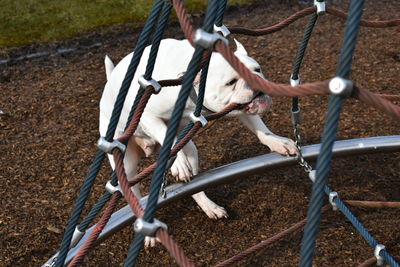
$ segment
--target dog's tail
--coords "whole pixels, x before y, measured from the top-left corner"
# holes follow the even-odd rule
[[[105,64],[106,77],[108,81],[114,68],[114,65],[111,59],[106,55],[105,58],[104,62]]]

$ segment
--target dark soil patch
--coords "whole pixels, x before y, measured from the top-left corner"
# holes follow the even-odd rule
[[[98,137],[98,105],[105,81],[103,63],[104,55],[108,54],[115,62],[131,51],[139,32],[127,26],[115,27],[52,46],[67,46],[71,43],[90,44],[101,42],[103,46],[0,65],[1,105],[0,126],[1,172],[0,257],[0,266],[38,266],[45,262],[59,247],[63,232],[80,186],[96,149],[94,145]],[[189,198],[159,211],[157,217],[168,224],[174,238],[197,265],[210,266],[285,229],[306,216],[310,192],[310,182],[299,166],[273,171],[209,190],[209,196],[228,210],[230,217],[224,220],[213,221],[207,218]],[[335,160],[330,174],[330,186],[344,199],[392,201],[400,201],[400,152],[387,154],[369,155]],[[357,84],[378,93],[398,94],[400,86],[400,28],[380,29],[361,28],[351,77]],[[315,259],[315,266],[354,266],[373,256],[373,251],[340,212],[329,211],[323,216]],[[200,152],[202,171],[228,163],[269,152],[235,119],[224,119],[195,140]],[[307,20],[303,19],[281,31],[264,37],[238,37],[261,64],[267,78],[276,82],[288,82],[292,63]],[[345,22],[327,14],[318,21],[302,70],[302,81],[322,80],[334,76]],[[356,100],[348,100],[345,105],[337,139],[399,134],[400,122]],[[379,242],[384,244],[392,255],[400,255],[400,216],[398,210],[350,208]],[[257,27],[273,24],[301,9],[299,5],[273,4],[265,1],[249,8],[230,10],[226,24]],[[241,262],[239,266],[296,266],[299,261],[301,233],[297,233]],[[121,266],[134,233],[130,227],[115,235],[93,251],[86,262],[86,266]],[[306,144],[319,143],[327,104],[327,97],[310,97],[301,99],[304,140]],[[279,135],[292,136],[290,117],[290,98],[276,98],[272,111],[264,116],[270,129]],[[365,19],[389,19],[398,18],[400,7],[397,0],[366,1]],[[157,248],[145,250],[140,258],[139,266],[171,266],[174,262],[163,247],[158,244]],[[102,192],[110,173],[108,166],[101,171],[89,202],[93,204]],[[168,30],[168,37],[183,38],[180,30],[174,22]],[[17,56],[26,53],[26,49],[12,52]],[[46,50],[48,46],[36,46],[34,51]]]

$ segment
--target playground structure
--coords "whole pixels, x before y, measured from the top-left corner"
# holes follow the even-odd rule
[[[315,222],[319,220],[319,211],[323,202],[317,200],[323,196],[324,191],[330,195],[331,205],[337,204],[341,210],[345,209],[342,205],[340,198],[333,194],[330,189],[326,187],[327,171],[324,175],[321,170],[329,170],[329,164],[332,153],[332,147],[335,136],[335,121],[337,124],[341,104],[345,97],[340,91],[339,94],[332,97],[330,101],[337,101],[330,105],[330,109],[335,109],[328,114],[326,130],[330,136],[329,140],[323,140],[322,145],[321,152],[318,158],[316,178],[316,183],[314,184],[313,195],[311,203],[318,203],[310,206],[312,215],[307,224],[304,236],[303,245],[307,247],[302,250],[302,266],[308,266],[312,260],[313,245],[318,227]],[[328,89],[328,81],[299,85],[298,70],[293,72],[292,77],[292,83],[293,87],[286,85],[273,84],[256,78],[245,69],[241,69],[240,62],[236,61],[228,47],[224,46],[223,42],[215,42],[215,49],[223,54],[232,65],[249,83],[273,96],[301,96],[319,94],[321,95],[330,93]],[[152,185],[155,189],[151,191],[146,206],[145,212],[140,208],[140,204],[144,207],[145,202],[139,203],[130,192],[129,187],[124,176],[123,167],[117,169],[117,173],[118,179],[126,198],[130,199],[128,202],[139,217],[146,215],[151,206],[154,209],[150,217],[144,217],[146,221],[152,222],[155,210],[155,205],[159,199],[158,195],[167,163],[170,154],[169,147],[171,147],[176,130],[171,125],[170,136],[170,141],[165,143],[163,148],[160,153],[159,161],[156,170],[154,166],[143,173],[139,174],[136,180],[138,181],[142,179],[155,169]],[[399,107],[378,97],[366,90],[353,86],[345,86],[349,84],[346,79],[340,79],[338,88],[347,89],[353,89],[351,95],[384,111],[397,118],[400,116]],[[196,50],[194,58],[188,71],[183,80],[159,81],[162,86],[174,85],[182,83],[182,98],[181,103],[186,102],[185,94],[190,89],[192,81],[191,77],[197,73],[199,65],[203,66],[204,81],[207,74],[207,56],[203,58],[204,47],[198,46]],[[157,18],[155,14],[160,13],[163,7],[163,13],[159,21],[160,26],[158,29],[153,41],[153,46],[156,47],[157,40],[161,40],[161,34],[157,34],[162,32],[162,26],[165,22],[171,8],[168,2],[161,1],[157,1],[146,25],[135,49],[135,56],[143,48],[150,33],[151,24],[154,24]],[[351,56],[354,47],[357,30],[357,18],[360,23],[360,13],[356,15],[349,16],[351,21],[346,26],[351,29],[346,31],[348,43],[345,43],[341,54],[344,59],[341,58],[339,66],[338,76],[342,78],[347,78],[350,70]],[[72,233],[76,226],[80,211],[78,211],[71,219],[64,238],[61,250],[59,255],[48,262],[50,265],[54,262],[57,266],[62,266],[66,258],[71,241],[71,237],[74,236],[73,241],[75,246],[78,238],[81,232],[83,234],[89,223],[87,219],[80,223],[75,235]],[[291,17],[283,23],[277,24],[274,29],[272,27],[267,30],[253,31],[254,32],[268,33],[284,27],[288,25],[287,23],[308,14],[313,14],[309,24],[306,30],[304,45],[303,54],[299,53],[302,59],[307,42],[306,36],[310,34],[312,29],[310,25],[314,24],[318,16],[317,6],[303,10],[298,16],[298,14]],[[144,108],[147,100],[153,92],[153,88],[149,87],[143,87],[143,97],[134,102],[138,104],[132,109],[136,111],[132,118],[132,123],[127,129],[127,134],[120,140],[123,144],[133,133],[140,117],[140,113]],[[215,10],[225,10],[224,5],[218,7],[218,1],[211,1],[209,7],[204,28],[205,31],[211,31],[214,24],[222,26],[222,17],[223,13],[216,18],[211,15]],[[182,265],[190,265],[190,263],[181,253],[178,247],[169,241],[167,235],[161,229],[157,233],[164,244],[166,244],[176,257],[177,262]],[[372,246],[378,248],[375,253],[378,261],[385,260],[393,266],[399,266],[394,260],[380,245],[367,233],[365,233],[367,239]],[[179,135],[179,144],[174,147],[172,154],[177,153],[178,149],[202,126],[198,121],[185,128],[184,132]],[[194,31],[190,26],[185,15],[183,7],[180,1],[174,1],[174,4],[187,37],[190,41],[194,35]],[[199,190],[204,189],[209,181],[206,179],[199,179],[203,176],[201,175],[191,183],[186,186],[181,187],[185,194]],[[125,265],[130,266],[134,261],[141,248],[141,243],[144,235],[138,234]],[[381,23],[362,22],[361,25],[368,26],[374,25],[378,27],[393,26],[398,25],[400,21],[394,21]],[[90,234],[93,243],[101,231],[100,223],[96,226],[96,231],[87,231],[86,238]],[[100,151],[97,155],[96,159],[88,176],[92,181],[93,167],[101,162],[101,157],[104,157],[104,152]],[[350,9],[350,14],[362,11],[361,1],[353,3]],[[121,92],[124,92],[123,88],[130,85],[129,76],[133,76],[133,67],[128,70],[127,80],[123,84]],[[195,112],[195,117],[201,117],[200,113],[202,104],[200,99]],[[119,150],[113,149],[113,154],[120,163],[122,158]],[[198,183],[197,181],[205,181],[203,185],[189,189],[190,185]],[[219,116],[224,114],[237,107],[232,106],[220,112]],[[113,197],[114,202],[121,196],[118,190],[116,190]],[[361,146],[358,144],[365,144],[367,140],[364,141],[355,141],[351,145]],[[297,112],[294,112],[294,127],[298,126],[299,121],[296,121]],[[105,222],[112,212],[112,207],[107,214],[101,222]],[[398,145],[394,145],[391,139],[390,149],[398,150]],[[145,75],[146,80],[151,80],[151,69]],[[303,165],[307,156],[306,150],[308,149],[303,148]],[[109,135],[108,133],[105,140],[112,141],[108,136],[114,136],[111,129]],[[294,162],[296,159],[279,159],[283,162],[288,161]],[[111,183],[116,187],[116,178],[115,174]],[[72,261],[71,265],[79,263],[78,257]],[[177,102],[176,114],[178,119],[179,115],[179,106]],[[297,111],[296,106],[297,101],[295,99],[293,111]],[[175,199],[169,197],[172,193],[167,191],[167,199]],[[208,120],[214,119],[218,116],[210,116]],[[77,245],[76,249],[80,248],[83,241]],[[231,33],[235,33],[235,29],[230,29]],[[241,167],[234,170],[239,173]],[[393,137],[396,142],[398,142],[398,137]],[[121,225],[126,222],[123,220],[119,222]],[[323,158],[324,152],[329,154]],[[105,229],[103,232],[105,237],[107,232]],[[312,174],[312,169],[306,168]],[[87,190],[88,184],[82,192]],[[372,147],[381,147],[373,144]],[[319,164],[327,164],[327,166],[322,166]],[[175,191],[171,192],[179,192],[179,188]],[[205,90],[204,86],[199,89]],[[329,122],[334,125],[328,126]],[[149,59],[154,61],[155,57]],[[301,59],[298,65],[300,68]],[[78,199],[79,207],[81,202]],[[312,241],[305,241],[310,238]],[[325,11],[329,13],[329,8]],[[344,144],[349,146],[350,149],[350,144]],[[333,126],[333,130],[329,128]],[[278,167],[280,163],[276,163]]]

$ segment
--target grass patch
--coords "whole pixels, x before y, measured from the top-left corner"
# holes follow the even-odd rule
[[[115,24],[128,23],[127,22],[140,24],[146,19],[154,1],[144,0],[67,0],[1,0],[0,13],[0,48],[20,46],[26,45],[32,43],[39,43],[57,41],[101,27]],[[184,2],[189,12],[196,12],[205,10],[208,1],[204,0],[189,0]],[[228,1],[229,5],[246,3],[250,0],[232,0]]]

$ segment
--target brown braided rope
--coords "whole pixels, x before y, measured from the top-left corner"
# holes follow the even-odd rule
[[[373,201],[363,201],[349,200],[344,201],[344,202],[352,206],[358,207],[373,208],[400,208],[400,202],[391,202]]]
[[[171,149],[170,158],[176,155],[194,136],[201,128],[201,122],[196,122],[191,129],[183,139]],[[141,172],[130,179],[129,186],[132,186],[141,181],[151,174],[157,166],[156,162],[147,167]],[[220,118],[224,116],[233,110],[238,108],[242,105],[236,104],[230,104],[220,111],[216,113],[211,114],[205,117],[208,121],[212,121]]]
[[[378,96],[386,99],[392,101],[400,100],[400,95],[388,94],[375,94]]]
[[[252,36],[258,36],[270,34],[279,31],[284,28],[288,26],[299,19],[311,14],[316,11],[316,7],[312,6],[301,10],[297,12],[280,22],[268,27],[257,29],[251,29],[243,27],[229,27],[229,31],[234,34],[242,34]],[[365,27],[382,28],[392,27],[400,25],[400,19],[388,20],[381,21],[377,20],[368,20],[362,19],[360,25]],[[347,18],[348,14],[336,8],[332,7],[326,7],[326,13],[330,14],[337,17],[345,19]]]
[[[253,36],[257,36],[269,34],[276,32],[288,26],[297,20],[313,13],[316,11],[316,7],[312,6],[299,11],[280,22],[268,27],[260,29],[250,29],[243,27],[229,27],[229,31],[234,34],[241,34]]]
[[[293,225],[285,230],[266,240],[265,240],[254,246],[249,248],[242,252],[222,262],[218,263],[215,267],[221,267],[230,266],[235,263],[264,248],[276,242],[286,236],[296,231],[301,229],[306,224],[307,220],[308,219],[303,219],[303,220]],[[326,212],[332,206],[328,204],[322,208],[321,212]]]
[[[134,195],[129,186],[124,166],[123,161],[123,156],[122,152],[118,149],[114,149],[112,152],[113,157],[115,162],[115,170],[117,174],[119,185],[120,185],[126,200],[137,217],[139,218],[143,217],[144,213],[144,212],[139,202],[138,198]]]
[[[152,94],[155,92],[153,86],[150,86],[146,88],[144,93],[140,99],[133,116],[129,124],[128,128],[124,131],[123,135],[118,138],[119,141],[125,144],[127,144],[130,138],[134,133],[135,132],[140,121],[140,119]]]
[[[137,198],[130,189],[123,164],[123,157],[122,152],[118,149],[114,149],[113,154],[115,162],[115,169],[117,173],[119,183],[124,193],[124,196],[133,211],[138,218],[143,218],[144,212]],[[162,236],[164,246],[166,243],[166,247],[170,253],[172,255],[179,265],[184,266],[194,266],[190,264],[190,260],[186,256],[183,251],[173,239],[169,236],[167,232],[162,231],[161,232],[165,233]]]
[[[367,267],[372,265],[376,263],[377,261],[376,257],[373,257],[369,259],[357,266],[360,267]],[[393,257],[396,261],[400,261],[400,256],[393,256]]]
[[[193,267],[195,266],[189,259],[185,257],[185,254],[181,247],[180,247],[174,242],[173,241],[166,231],[160,228],[157,232],[156,235],[157,237],[160,241],[174,258],[179,265],[182,266]]]
[[[177,15],[178,16],[181,27],[185,35],[186,39],[194,46],[193,42],[194,30],[194,29],[189,19],[184,7],[183,2],[182,0],[173,0],[172,2]]]
[[[88,253],[93,246],[98,237],[108,222],[119,201],[122,196],[120,192],[116,191],[112,196],[112,197],[107,207],[102,216],[96,225],[96,226],[91,232],[88,238],[84,244],[79,250],[68,267],[73,267],[77,266],[82,263],[84,258]]]
[[[373,20],[369,20],[361,19],[360,25],[366,27],[380,28],[384,28],[398,26],[400,25],[400,19],[388,20],[383,21]],[[326,12],[329,14],[345,19],[347,18],[348,14],[340,10],[333,7],[326,7]]]

